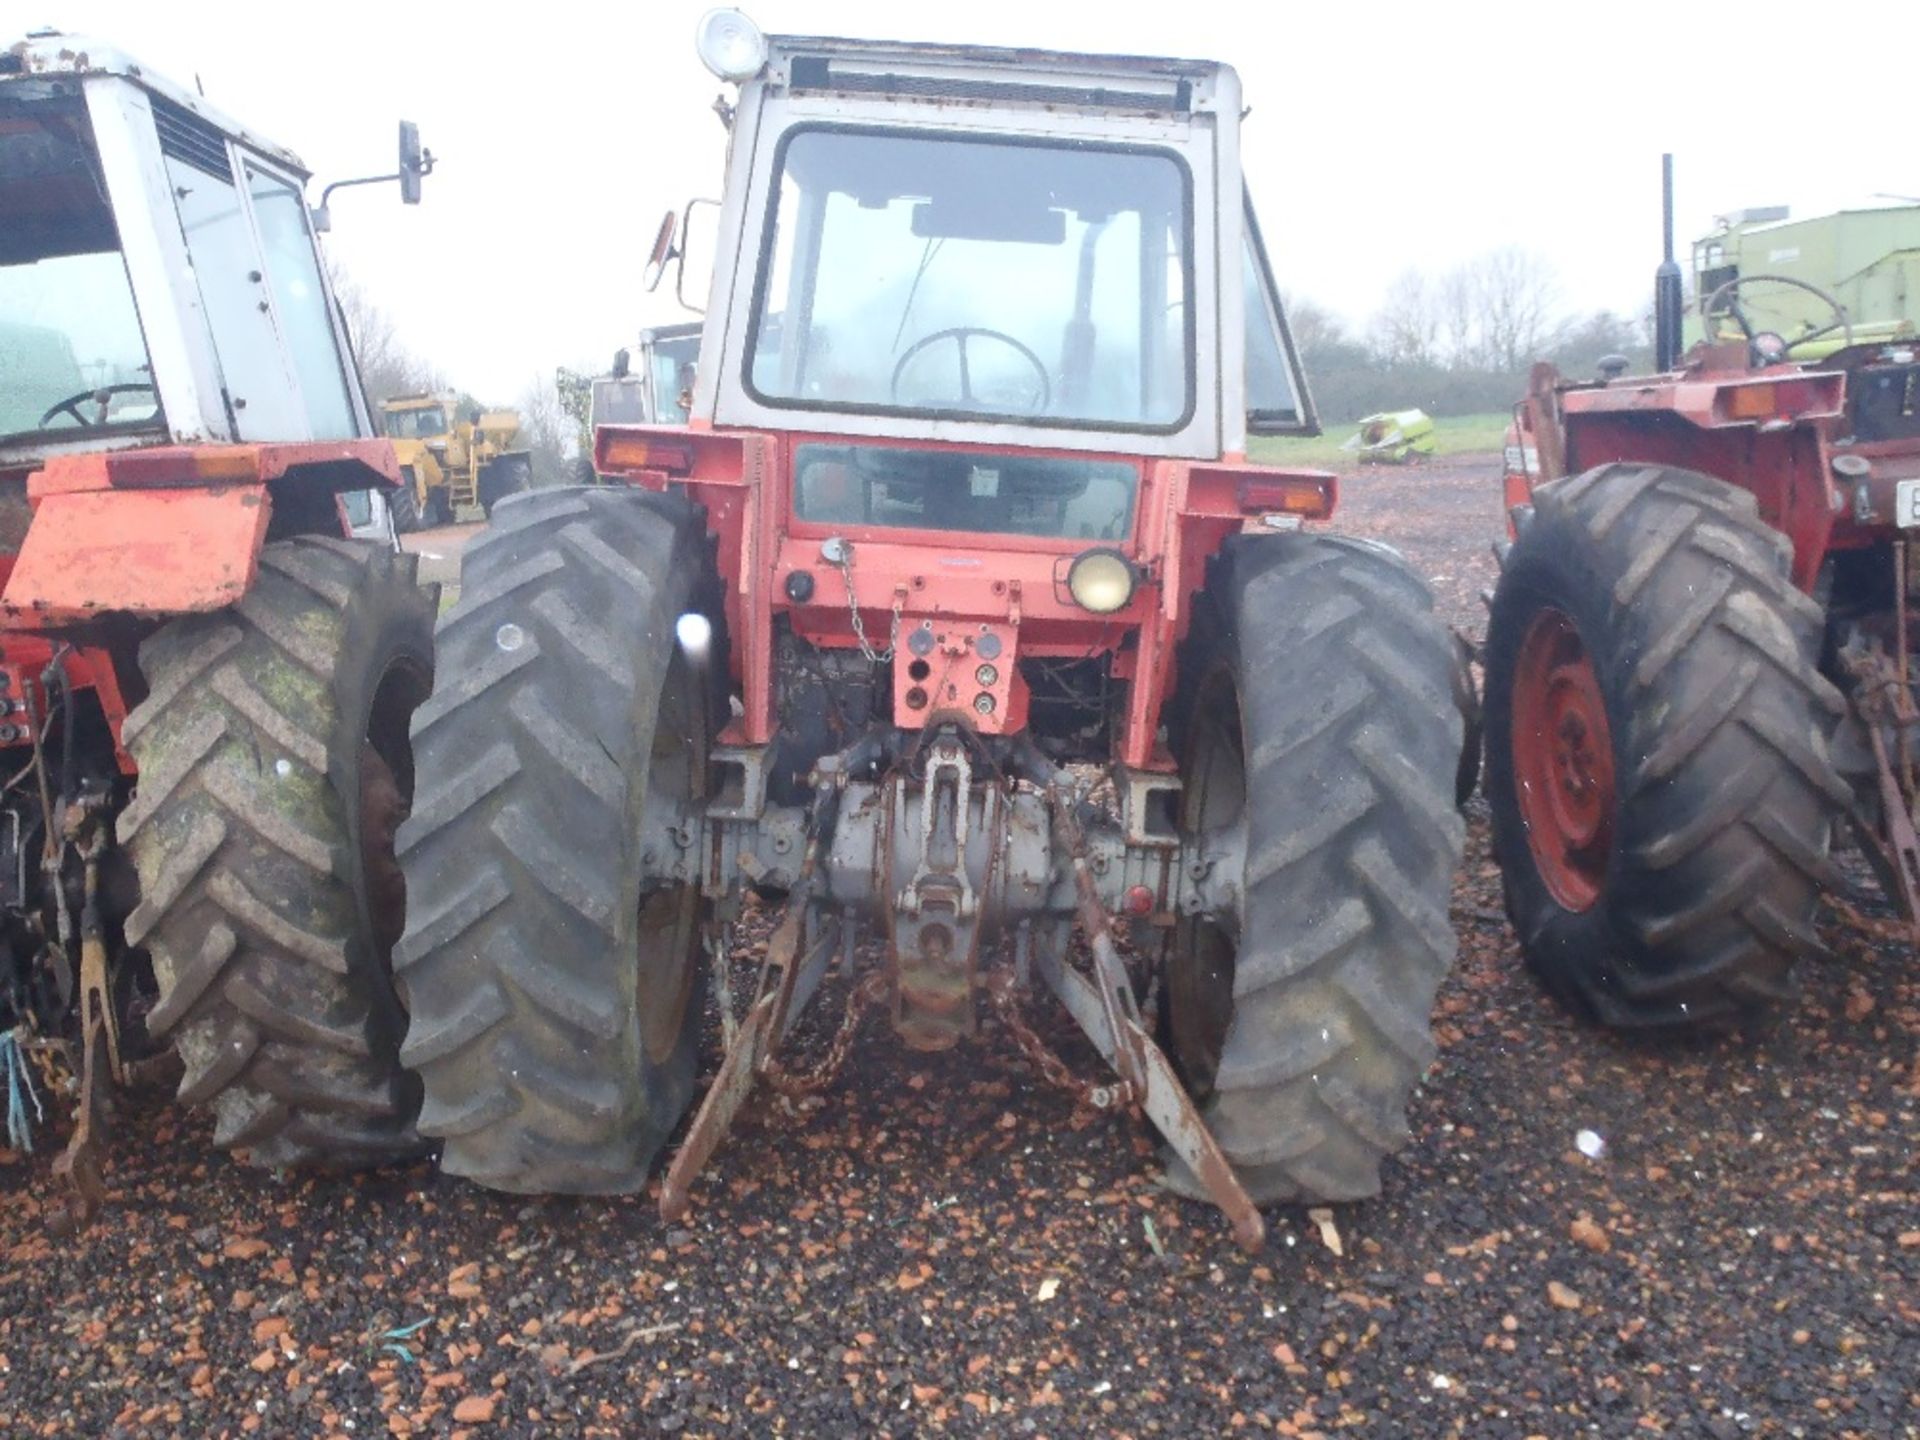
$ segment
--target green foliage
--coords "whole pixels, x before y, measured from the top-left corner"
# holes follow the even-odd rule
[[[1398,358],[1352,335],[1337,318],[1309,300],[1290,300],[1287,314],[1323,427],[1342,440],[1354,422],[1369,414],[1417,407],[1436,417],[1473,417],[1507,412],[1524,393],[1532,359],[1552,360],[1568,376],[1591,376],[1603,355],[1618,354],[1628,359],[1630,370],[1646,370],[1652,363],[1645,325],[1603,310],[1561,324],[1514,367],[1490,365],[1472,351],[1443,354],[1430,348],[1419,359]]]
[[[580,455],[590,455],[592,447],[591,416],[593,376],[564,367],[558,367],[555,373],[555,390],[561,411],[573,424],[576,434],[576,447]]]

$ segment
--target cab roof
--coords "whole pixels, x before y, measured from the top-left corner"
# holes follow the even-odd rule
[[[196,93],[150,70],[123,50],[92,38],[52,31],[34,32],[0,53],[0,87],[20,79],[73,77],[82,80],[96,77],[123,79],[190,112],[238,142],[305,178],[312,173],[296,154],[240,124]]]

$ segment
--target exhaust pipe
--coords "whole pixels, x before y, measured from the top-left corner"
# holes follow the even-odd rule
[[[1673,182],[1673,155],[1669,153],[1662,158],[1663,226],[1663,260],[1656,272],[1655,305],[1655,370],[1663,372],[1675,369],[1680,360],[1682,321],[1684,303],[1681,271],[1674,258]]]

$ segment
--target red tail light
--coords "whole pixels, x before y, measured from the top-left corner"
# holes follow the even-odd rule
[[[650,435],[644,433],[609,429],[601,431],[597,441],[597,469],[604,473],[624,473],[647,470],[683,477],[692,473],[694,459],[692,446],[684,440]]]
[[[1335,482],[1332,477],[1275,475],[1271,476],[1248,476],[1239,481],[1237,497],[1240,510],[1249,514],[1280,513],[1297,515],[1307,519],[1323,519],[1332,515],[1335,505]]]

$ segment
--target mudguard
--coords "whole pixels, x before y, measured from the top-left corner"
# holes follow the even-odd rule
[[[253,582],[277,493],[296,485],[301,494],[396,485],[400,478],[392,447],[385,439],[307,444],[177,447],[53,457],[27,481],[32,520],[0,594],[0,620],[19,629],[53,630],[109,613],[151,617],[217,610],[237,602]]]

